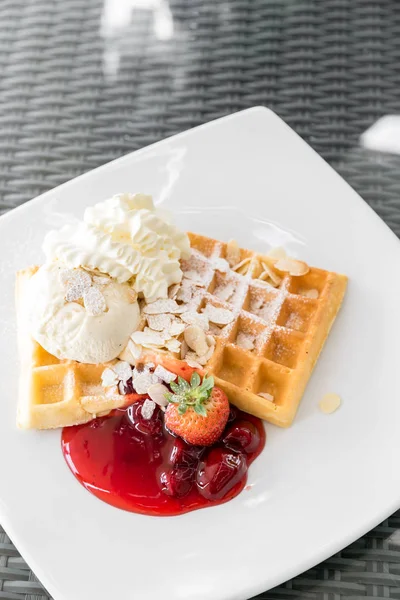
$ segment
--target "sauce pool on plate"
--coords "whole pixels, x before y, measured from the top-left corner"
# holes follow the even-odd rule
[[[226,502],[240,493],[246,485],[248,467],[261,452],[265,444],[265,431],[261,420],[231,407],[230,417],[220,440],[209,448],[188,445],[181,439],[172,435],[163,425],[163,412],[157,407],[150,419],[143,419],[141,410],[144,400],[139,400],[127,408],[114,411],[111,416],[98,418],[86,424],[64,428],[62,434],[62,450],[66,461],[73,474],[84,487],[100,499],[118,508],[133,512],[156,516],[171,516]]]

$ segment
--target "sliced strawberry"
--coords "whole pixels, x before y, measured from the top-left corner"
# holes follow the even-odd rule
[[[162,365],[166,369],[174,373],[189,382],[193,373],[198,373],[202,376],[204,374],[203,370],[197,369],[190,366],[184,361],[176,358],[161,354],[146,353],[142,358],[145,362],[151,362]]]
[[[168,395],[169,404],[165,413],[165,425],[170,431],[184,439],[188,444],[202,446],[210,446],[219,439],[226,425],[229,415],[229,403],[226,395],[221,389],[214,387],[214,381],[212,377],[204,377],[202,382],[198,373],[193,373],[189,384],[183,377],[178,377],[178,382],[169,384],[174,393]]]

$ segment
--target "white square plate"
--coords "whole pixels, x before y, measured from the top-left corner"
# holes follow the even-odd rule
[[[400,243],[356,193],[277,116],[265,108],[255,108],[198,128],[122,158],[51,191],[0,219],[0,246],[2,282],[0,347],[2,396],[0,426],[2,457],[0,480],[0,520],[32,568],[57,600],[131,600],[235,600],[247,598],[295,575],[331,555],[385,518],[400,506],[400,404],[399,400],[400,316]],[[221,239],[236,238],[241,246],[262,250],[279,244],[315,266],[346,273],[351,279],[343,307],[310,382],[293,427],[284,431],[268,425],[266,449],[250,468],[249,489],[227,504],[171,518],[154,518],[120,511],[96,499],[77,483],[64,462],[60,448],[60,432],[21,432],[15,428],[18,364],[16,345],[13,289],[15,270],[42,260],[41,242],[45,232],[72,216],[81,216],[86,206],[121,191],[144,191],[176,213],[179,226]],[[317,408],[318,399],[327,392],[339,392],[344,402],[334,415],[324,416]]]

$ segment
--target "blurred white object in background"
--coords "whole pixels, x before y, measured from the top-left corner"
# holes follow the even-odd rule
[[[120,67],[121,55],[129,49],[140,56],[140,49],[146,46],[146,28],[138,38],[137,31],[133,29],[134,21],[138,18],[138,13],[148,11],[152,16],[152,29],[155,39],[159,42],[167,42],[173,38],[174,32],[174,25],[172,13],[168,0],[104,0],[100,26],[100,34],[104,41],[103,60],[103,71],[107,81],[116,81]]]
[[[360,144],[365,148],[376,151],[396,154],[400,154],[400,115],[387,115],[377,120],[368,130],[366,130],[360,137]]]

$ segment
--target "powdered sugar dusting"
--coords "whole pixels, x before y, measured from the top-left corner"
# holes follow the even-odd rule
[[[220,273],[225,273],[229,271],[229,265],[228,261],[222,258],[218,258],[213,260],[212,266],[213,266],[215,270],[222,272]]]
[[[204,325],[198,321],[199,317],[206,317],[209,321],[208,332],[220,337],[228,339],[240,315],[244,317],[250,326],[245,338],[239,334],[239,344],[236,338],[235,343],[246,349],[256,351],[266,343],[275,325],[283,302],[288,293],[287,286],[283,285],[277,290],[268,283],[254,279],[256,275],[255,270],[260,263],[249,256],[243,263],[244,269],[239,268],[237,273],[232,268],[238,268],[238,263],[231,258],[232,265],[229,269],[229,260],[223,259],[223,245],[216,244],[212,256],[207,258],[197,250],[192,248],[192,255],[187,261],[183,261],[183,273],[188,272],[189,276],[201,280],[204,287],[196,287],[196,294],[182,291],[189,288],[190,284],[189,279],[183,279],[181,287],[176,296],[177,300],[185,302],[186,312],[181,315],[181,319],[187,324]],[[247,311],[243,309],[250,288],[252,292],[250,296],[254,299],[259,293],[261,297],[268,297],[268,301],[250,306]],[[193,363],[200,364],[199,360],[184,351],[183,355]],[[237,255],[237,244],[232,244],[232,255]],[[212,292],[208,291],[215,276],[216,280]],[[194,277],[193,271],[197,272],[198,277]]]
[[[301,329],[303,325],[303,319],[298,314],[293,312],[289,316],[285,324],[286,327],[295,330],[301,330]]]
[[[219,282],[219,283],[214,290],[213,294],[221,300],[226,302],[231,300],[236,288],[235,284],[231,280],[226,282]]]
[[[243,349],[248,350],[253,350],[255,346],[255,335],[241,331],[242,332],[239,332],[237,336],[236,341],[237,346]]]
[[[265,351],[271,335],[277,326],[277,321],[282,309],[283,301],[292,295],[289,291],[290,275],[283,273],[277,274],[270,266],[272,260],[248,251],[237,250],[237,244],[231,244],[231,257],[226,256],[226,244],[215,243],[211,256],[192,247],[190,258],[181,262],[183,277],[179,287],[174,287],[170,298],[156,301],[144,307],[143,311],[149,327],[142,326],[142,331],[135,332],[132,336],[133,341],[147,348],[178,354],[194,367],[205,366],[214,352],[215,344],[205,344],[204,335],[212,334],[220,339],[227,340],[247,352],[259,355]],[[292,322],[292,327],[296,328],[296,323]],[[275,348],[277,352],[282,348]]]

